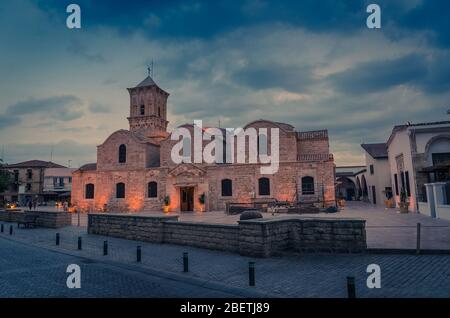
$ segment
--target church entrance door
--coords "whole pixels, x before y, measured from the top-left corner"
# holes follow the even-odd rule
[[[180,209],[182,212],[185,211],[193,211],[194,203],[194,187],[181,187],[180,190]]]

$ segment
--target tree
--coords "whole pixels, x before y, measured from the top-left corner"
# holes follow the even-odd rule
[[[0,159],[0,193],[5,191],[8,187],[11,181],[11,173],[7,170],[4,168],[4,164],[2,159]]]

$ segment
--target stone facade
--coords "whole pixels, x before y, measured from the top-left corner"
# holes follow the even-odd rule
[[[210,224],[189,222],[179,222],[177,216],[165,216],[161,217],[117,214],[94,214],[89,214],[88,225],[88,233],[158,243],[166,243],[192,246],[238,253],[242,255],[261,257],[268,257],[288,252],[332,252],[343,253],[364,251],[367,247],[366,243],[365,220],[322,218],[318,219],[306,218],[279,219],[263,220],[265,219],[240,221],[235,225]]]
[[[200,164],[185,163],[177,164],[171,160],[171,150],[178,140],[171,140],[171,135],[167,131],[167,98],[169,94],[158,87],[148,76],[144,81],[135,87],[128,89],[130,94],[130,130],[120,130],[113,133],[97,150],[97,163],[83,166],[73,174],[72,203],[83,211],[127,211],[162,210],[166,196],[170,199],[169,211],[201,211],[224,210],[227,202],[243,203],[247,204],[264,201],[309,201],[322,207],[335,205],[334,172],[334,162],[329,150],[328,131],[297,132],[292,125],[265,120],[258,120],[247,124],[243,129],[254,128],[258,131],[262,128],[279,128],[279,171],[270,175],[262,175],[260,169],[263,163],[237,163],[237,137],[234,137],[234,163]],[[270,191],[264,195],[259,193],[259,178],[268,178]],[[223,195],[222,182],[225,178],[231,180],[231,195]],[[301,188],[303,177],[309,177],[313,190],[306,192]],[[118,184],[123,184],[124,196],[117,195]],[[194,125],[182,125],[187,129],[193,134]],[[271,150],[271,140],[270,135],[267,141],[267,149]],[[149,190],[149,183],[156,183],[156,189]],[[249,142],[247,138],[245,155],[247,159]],[[199,199],[203,193],[205,198],[204,204]],[[191,142],[191,155],[195,147]],[[204,146],[210,141],[203,141]]]

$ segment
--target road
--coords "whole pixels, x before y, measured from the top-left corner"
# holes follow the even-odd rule
[[[178,280],[176,276],[167,277],[113,265],[109,263],[93,261],[86,258],[73,256],[36,247],[32,247],[16,242],[0,238],[0,297],[4,298],[11,297],[147,297],[155,298],[160,297],[221,297],[226,298],[243,296],[247,295],[229,290],[220,290],[205,286],[192,280],[191,282]],[[81,289],[70,289],[65,285],[68,275],[66,271],[68,264],[78,264],[81,269]],[[253,296],[250,292],[247,296]]]

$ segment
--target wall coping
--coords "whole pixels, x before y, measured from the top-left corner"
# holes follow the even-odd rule
[[[357,222],[366,223],[366,220],[361,218],[335,218],[329,217],[325,218],[309,217],[292,217],[288,218],[275,218],[267,219],[259,218],[261,219],[243,220],[239,220],[238,223],[241,224],[260,224],[275,223],[287,221],[295,221],[299,222],[303,221],[326,222],[352,222],[356,221]]]
[[[92,216],[90,215],[95,216],[114,217],[133,218],[149,219],[160,220],[178,220],[179,215],[165,215],[159,216],[139,215],[135,214],[115,213],[90,213],[87,215]]]
[[[233,224],[213,223],[200,222],[188,221],[174,221],[171,220],[164,222],[168,224],[187,225],[200,226],[206,227],[225,228],[235,228],[237,229],[239,227],[238,224]]]

